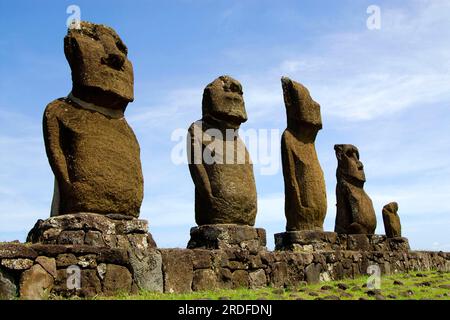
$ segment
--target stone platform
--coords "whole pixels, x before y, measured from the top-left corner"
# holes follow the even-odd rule
[[[148,262],[149,268],[153,273],[149,276],[161,286],[152,291],[176,292],[180,293],[205,290],[245,288],[297,286],[305,282],[310,283],[356,277],[367,274],[369,266],[377,265],[383,274],[392,274],[402,272],[437,270],[450,273],[450,253],[440,252],[390,251],[344,251],[340,250],[315,252],[273,251],[264,250],[252,251],[244,249],[229,248],[212,250],[206,249],[155,249],[147,254],[160,257],[160,263]],[[14,298],[18,294],[23,298],[44,298],[51,294],[71,296],[76,295],[83,296],[108,295],[118,291],[127,292],[135,292],[137,288],[129,255],[126,250],[79,245],[53,245],[6,243],[0,243],[0,299]],[[81,270],[81,290],[71,290],[67,286],[67,278],[70,266],[78,266]]]
[[[266,231],[261,228],[256,228],[244,225],[224,224],[219,225],[205,225],[191,228],[190,234],[191,236],[190,240],[187,246],[188,249],[229,249],[233,248],[238,249],[246,249],[254,252],[266,248]]]
[[[89,246],[95,248],[100,248],[121,249],[128,253],[129,261],[129,267],[130,271],[133,276],[133,282],[139,289],[162,292],[163,288],[161,272],[155,271],[161,269],[161,254],[156,250],[156,244],[148,230],[148,221],[142,220],[123,215],[114,214],[106,215],[87,213],[78,213],[54,217],[44,220],[39,220],[28,234],[27,242],[47,245],[72,246]]]
[[[416,271],[436,270],[450,273],[450,253],[440,252],[410,251],[407,238],[388,238],[376,235],[341,235],[331,232],[288,232],[275,235],[278,250],[270,251],[266,249],[266,234],[264,230],[247,226],[227,225],[209,225],[192,228],[189,249],[156,249],[147,232],[147,223],[141,220],[83,214],[50,218],[44,221],[39,221],[30,233],[28,240],[35,243],[0,243],[0,299],[14,298],[37,299],[53,295],[90,297],[98,295],[114,295],[117,291],[134,293],[141,289],[160,292],[179,293],[207,290],[224,289],[297,286],[305,282],[311,283],[357,277],[368,273],[368,266],[378,266],[383,274]],[[79,270],[80,288],[71,288],[69,279],[74,269]]]
[[[344,234],[338,234],[334,232],[306,231],[291,231],[275,234],[275,250],[285,250],[297,252],[314,252],[340,250],[345,251],[407,251],[410,249],[408,239],[399,237],[397,238],[388,238],[382,235]]]
[[[4,243],[0,246],[0,299],[14,298],[19,295],[23,299],[35,299],[46,298],[53,294],[67,296],[93,297],[97,295],[112,295],[119,291],[128,293],[137,292],[138,288],[134,282],[130,269],[130,260],[126,250],[96,247],[83,245],[52,245],[34,244]],[[75,283],[67,280],[72,276],[79,277],[79,288]],[[69,283],[74,284],[72,288]]]

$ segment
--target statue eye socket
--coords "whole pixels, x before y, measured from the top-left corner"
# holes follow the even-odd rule
[[[116,45],[118,49],[126,55],[127,55],[128,51],[127,47],[125,45],[122,41],[116,41]]]
[[[242,94],[242,91],[239,85],[232,83],[230,86],[231,91],[234,92],[241,94]]]
[[[346,152],[346,156],[350,158],[353,157],[354,152],[351,150],[350,150]]]

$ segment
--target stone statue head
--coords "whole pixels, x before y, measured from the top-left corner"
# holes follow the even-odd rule
[[[210,119],[224,123],[231,127],[239,127],[239,125],[247,120],[247,116],[243,96],[242,86],[238,81],[228,76],[221,76],[212,82],[213,83],[208,84],[204,90],[203,96],[202,107],[203,119]]]
[[[399,209],[398,204],[397,202],[391,202],[383,207],[383,212],[386,212],[384,211],[397,215],[398,209]]]
[[[106,26],[87,22],[81,22],[80,29],[70,28],[64,40],[64,51],[72,71],[73,91],[74,95],[84,94],[96,98],[101,97],[110,108],[121,108],[129,102],[133,101],[134,97],[133,90],[133,70],[131,62],[127,59],[127,48],[115,31],[111,28]]]
[[[295,129],[301,126],[303,127],[306,125],[313,128],[317,131],[322,129],[322,123],[320,109],[320,105],[312,99],[308,90],[308,89],[301,84],[294,81],[284,76],[281,80],[288,121],[288,128]]]
[[[337,176],[345,179],[346,180],[350,179],[358,181],[363,183],[367,180],[365,178],[364,167],[362,163],[359,159],[359,153],[358,149],[354,146],[349,144],[339,145],[335,145],[334,147],[338,163]]]

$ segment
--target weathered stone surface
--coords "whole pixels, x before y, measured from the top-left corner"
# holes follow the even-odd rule
[[[74,254],[59,254],[56,259],[56,264],[58,268],[65,267],[67,267],[71,265],[76,265],[78,262],[78,260]]]
[[[287,264],[284,262],[277,262],[272,265],[270,272],[270,284],[274,287],[282,287],[286,285],[287,284],[288,272]]]
[[[260,269],[249,273],[249,285],[251,289],[261,288],[262,287],[266,287],[267,285],[267,279],[265,271],[262,269]]]
[[[364,234],[351,234],[353,235],[348,235],[348,250],[363,251],[369,251],[370,247],[370,245],[369,238]]]
[[[398,213],[398,205],[395,201],[384,206],[382,212],[383,219],[386,235],[389,238],[401,237],[401,226],[400,219]]]
[[[57,241],[58,244],[66,244],[79,245],[83,245],[84,243],[85,234],[83,230],[78,230],[76,231],[62,231],[59,235]]]
[[[192,124],[188,131],[188,138],[190,149],[188,153],[189,168],[195,187],[195,213],[197,225],[214,224],[227,224],[254,225],[257,211],[256,190],[253,168],[248,151],[238,134],[239,125],[247,120],[247,116],[244,105],[242,87],[240,83],[228,76],[221,76],[207,86],[203,92],[202,113],[202,119]]]
[[[141,220],[131,217],[119,221],[115,215],[115,219],[110,218],[111,215],[106,216],[98,214],[86,213],[78,213],[76,214],[68,214],[38,221],[28,235],[27,241],[34,243],[57,244],[84,244],[94,246],[106,246],[115,247],[117,244],[117,236],[124,235],[147,234],[148,230],[148,222],[145,220]],[[153,240],[149,238],[147,242],[151,242],[153,247]],[[152,237],[148,233],[147,237]]]
[[[130,260],[131,268],[133,275],[134,282],[139,289],[148,291],[159,292],[164,292],[164,282],[162,266],[162,259],[161,254],[157,250],[151,249],[147,249],[144,251],[133,251],[130,255]]]
[[[167,292],[174,293],[191,292],[193,277],[193,272],[192,255],[190,250],[174,249],[165,249],[161,250],[164,280],[164,291]]]
[[[145,234],[148,230],[148,222],[145,220],[136,219],[133,219],[129,220],[121,220],[116,226],[116,233],[119,234],[126,234],[141,233]]]
[[[15,270],[26,270],[30,268],[34,264],[33,260],[27,259],[20,258],[16,259],[2,259],[1,261],[1,265],[6,268],[8,269]]]
[[[90,255],[85,255],[78,257],[78,265],[83,268],[96,268],[97,266],[97,262],[96,260],[97,256],[93,254],[88,254]]]
[[[106,268],[106,273],[104,277],[103,286],[103,293],[106,295],[113,295],[119,292],[130,293],[132,288],[132,277],[130,273],[127,268],[118,265],[108,264]]]
[[[388,238],[387,241],[389,245],[390,250],[393,251],[406,251],[410,250],[409,242],[407,238],[400,237],[396,237],[394,238]]]
[[[305,270],[305,277],[307,282],[310,283],[318,283],[320,280],[320,275],[322,267],[318,264],[311,264],[307,266]]]
[[[86,245],[99,246],[106,246],[106,245],[103,239],[102,234],[100,231],[88,231],[85,235],[84,242]]]
[[[115,285],[119,283],[120,286],[123,280],[122,279],[123,275],[118,273],[112,270],[110,276],[107,281],[105,276],[104,289],[104,293],[102,290],[102,285],[98,276],[96,270],[87,269],[85,270],[81,270],[81,287],[79,291],[80,296],[85,297],[93,297],[99,295],[103,293],[107,295],[114,294],[115,290]],[[123,291],[126,292],[127,287],[123,287]],[[119,277],[116,279],[110,279],[115,276]],[[126,283],[123,284],[126,285]]]
[[[0,300],[5,300],[14,299],[17,295],[18,290],[16,281],[15,280],[13,276],[7,271],[0,268]]]
[[[98,253],[97,262],[101,262],[122,265],[128,265],[130,261],[126,250],[120,249],[106,249],[102,250],[99,250]]]
[[[314,144],[318,131],[322,129],[322,124],[320,112],[320,105],[312,99],[307,89],[303,85],[283,76],[282,85],[287,116],[287,128],[282,135],[281,147],[285,192],[285,213],[287,220],[286,231],[313,230],[322,231],[327,208],[326,191],[324,175],[319,162]]]
[[[328,251],[339,249],[345,249],[346,243],[345,241],[341,243],[341,240],[336,233],[332,232],[314,231],[291,231],[275,234],[275,246],[276,250],[289,250],[303,252]]]
[[[192,250],[192,260],[194,269],[202,269],[211,268],[212,264],[213,256],[210,250],[196,249],[197,250]]]
[[[389,239],[383,235],[349,234],[339,234],[332,232],[306,231],[292,231],[275,234],[275,250],[285,250],[297,252],[322,252],[328,259],[332,259],[331,254],[339,254],[339,250],[374,251],[380,252],[397,251],[409,251],[409,246],[407,238],[393,238]],[[334,260],[328,262],[335,262]]]
[[[36,243],[29,246],[36,252],[37,255],[41,255],[49,257],[55,257],[61,254],[68,252],[72,246],[66,245],[62,245],[42,244]]]
[[[20,296],[22,299],[37,300],[44,298],[51,292],[54,283],[54,279],[43,267],[38,264],[36,264],[26,271],[22,273],[20,281]]]
[[[363,165],[359,159],[359,153],[357,148],[352,145],[335,145],[335,150],[338,163],[338,167],[336,172],[337,182],[336,190],[337,206],[337,210],[335,232],[347,234],[373,234],[376,228],[376,217],[372,201],[363,189],[364,184],[366,180]]]
[[[254,228],[249,226],[232,224],[218,224],[216,225],[204,225],[191,228],[191,238],[188,244],[188,248],[220,249],[235,248],[246,249],[252,251],[256,251],[266,247],[266,241],[265,230],[260,228]]]
[[[129,102],[133,101],[133,72],[131,63],[127,58],[127,49],[115,31],[105,26],[82,22],[80,29],[69,29],[64,42],[65,54],[71,68],[73,85],[71,94],[66,98],[55,100],[48,105],[44,114],[44,138],[50,165],[56,177],[54,198],[52,206],[52,216],[74,213],[87,212],[102,214],[120,214],[138,217],[143,196],[143,180],[140,159],[139,145],[133,132],[124,117],[124,112]]]
[[[231,278],[232,284],[232,288],[248,288],[249,286],[249,275],[247,271],[241,270],[234,270],[236,271],[232,272]]]
[[[195,270],[193,276],[192,289],[195,291],[205,291],[216,290],[218,287],[218,280],[217,276],[213,270],[209,269],[198,269],[200,270]]]
[[[29,247],[23,244],[11,243],[0,243],[0,259],[8,258],[15,259],[20,258],[35,259],[37,256],[36,252]]]

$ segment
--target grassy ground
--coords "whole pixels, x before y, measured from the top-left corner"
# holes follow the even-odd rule
[[[450,300],[450,272],[430,271],[426,272],[415,272],[386,276],[382,276],[379,289],[367,288],[368,277],[364,276],[356,279],[348,279],[317,284],[310,284],[304,283],[294,287],[281,288],[239,289],[196,292],[185,294],[156,293],[143,291],[136,295],[120,294],[113,297],[97,297],[93,299],[110,300]],[[46,299],[63,301],[64,297],[52,295],[46,295]],[[73,296],[71,299],[80,299]]]
[[[367,283],[368,277],[363,277],[356,279],[343,280],[311,285],[304,284],[297,287],[287,288],[265,288],[253,290],[247,289],[227,290],[223,290],[203,292],[196,292],[188,294],[161,294],[146,292],[142,292],[138,295],[119,295],[113,299],[124,300],[319,300],[323,299],[342,300],[420,300],[428,299],[437,300],[450,300],[450,273],[445,273],[434,271],[429,272],[415,272],[407,274],[399,274],[382,277],[380,289],[367,289]]]

